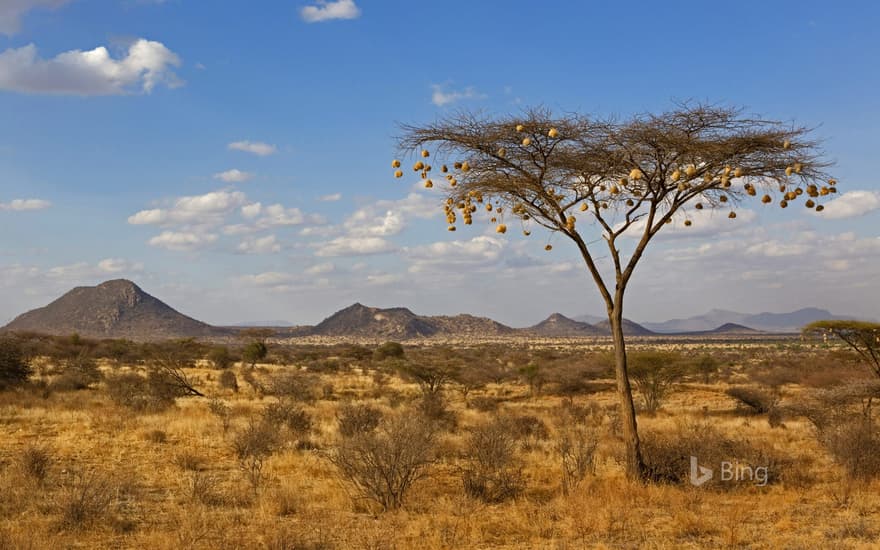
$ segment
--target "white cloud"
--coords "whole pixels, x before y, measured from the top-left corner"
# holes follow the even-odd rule
[[[53,9],[61,6],[70,0],[2,0],[0,3],[0,34],[5,34],[10,36],[16,33],[20,30],[22,16],[27,12],[35,8],[46,8]]]
[[[261,238],[247,239],[239,244],[237,248],[239,252],[250,254],[266,254],[277,253],[281,251],[281,245],[277,240],[275,235],[270,235]]]
[[[186,196],[176,199],[171,207],[166,209],[160,208],[145,210],[139,212],[129,217],[128,222],[134,225],[160,225],[181,224],[216,225],[222,222],[223,218],[233,210],[247,203],[245,193],[222,190],[195,196]]]
[[[100,272],[117,274],[115,273],[131,273],[143,271],[144,265],[141,263],[134,263],[124,259],[114,258],[108,258],[98,262],[97,267]]]
[[[24,211],[41,210],[49,208],[52,204],[48,201],[39,199],[16,199],[6,203],[0,203],[0,210],[17,211]]]
[[[242,216],[248,219],[252,219],[260,215],[262,208],[262,204],[259,202],[248,204],[249,205],[242,206],[241,210]]]
[[[194,250],[209,245],[217,240],[216,234],[203,234],[192,232],[182,232],[164,231],[159,235],[150,239],[149,244],[155,247],[176,251],[185,251]]]
[[[340,19],[354,19],[360,16],[361,12],[353,0],[338,0],[334,1],[322,0],[317,0],[317,5],[303,7],[300,12],[302,19],[307,22],[312,23]]]
[[[74,50],[62,53],[51,59],[42,59],[38,57],[36,46],[32,44],[16,49],[12,48],[0,53],[0,89],[26,93],[89,95],[116,95],[134,92],[150,92],[158,85],[163,84],[169,87],[177,87],[182,83],[170,69],[181,65],[179,57],[160,42],[138,39],[130,45],[125,56],[119,59],[112,58],[106,47],[98,47],[90,51]]]
[[[236,169],[231,169],[226,171],[214,174],[213,177],[228,183],[240,183],[245,182],[253,178],[254,174]]]
[[[825,204],[825,208],[823,212],[815,214],[818,216],[829,219],[838,219],[851,218],[861,216],[873,211],[880,209],[880,192],[874,191],[849,191]]]
[[[446,241],[404,249],[404,255],[414,262],[409,268],[410,272],[419,272],[439,269],[444,270],[458,270],[463,266],[478,266],[495,264],[501,259],[502,253],[506,245],[506,241],[498,238],[485,236],[479,236],[468,240]]]
[[[326,263],[317,264],[306,269],[305,273],[309,275],[317,275],[330,273],[335,270],[335,264],[328,262]]]
[[[236,150],[251,153],[260,156],[268,156],[277,152],[277,147],[263,142],[254,142],[243,140],[229,143],[227,147],[230,150]]]
[[[368,255],[386,253],[395,250],[394,244],[384,239],[377,237],[358,237],[342,236],[326,242],[314,245],[317,249],[316,256],[326,257]]]
[[[261,287],[272,287],[289,283],[293,281],[294,277],[290,274],[278,272],[264,272],[264,273],[249,275],[245,275],[238,278],[239,281],[249,285]]]
[[[477,92],[473,87],[468,87],[461,91],[451,90],[444,90],[444,85],[434,84],[432,87],[432,103],[438,106],[443,106],[463,100],[468,100],[485,99],[487,95]]]
[[[334,194],[329,194],[318,197],[318,200],[324,202],[332,202],[339,201],[342,197],[342,193],[332,193]]]
[[[392,210],[388,210],[378,216],[373,213],[371,208],[365,208],[357,211],[349,217],[344,224],[346,229],[353,235],[384,236],[391,236],[400,233],[405,226],[403,215],[400,211]]]

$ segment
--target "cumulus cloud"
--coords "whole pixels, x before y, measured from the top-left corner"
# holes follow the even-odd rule
[[[357,18],[361,15],[361,11],[353,0],[338,0],[334,1],[324,0],[317,0],[316,5],[308,6],[303,7],[300,11],[301,18],[308,23],[312,23],[340,19],[353,19]]]
[[[229,183],[240,183],[245,182],[253,178],[254,174],[236,169],[231,169],[226,171],[214,174],[213,177],[222,181]]]
[[[208,233],[204,234],[193,232],[184,232],[164,231],[159,235],[152,238],[148,241],[150,245],[159,248],[175,251],[191,251],[209,245],[217,240],[217,235]]]
[[[134,225],[163,225],[180,224],[213,225],[219,224],[228,213],[246,204],[246,197],[243,192],[221,190],[195,196],[186,196],[176,199],[171,207],[143,210],[129,217],[128,222]]]
[[[825,208],[823,212],[815,214],[818,216],[829,219],[838,219],[851,218],[861,216],[876,210],[880,209],[880,192],[876,191],[870,191],[858,190],[847,192],[825,204]]]
[[[253,142],[244,140],[230,143],[226,146],[230,150],[236,150],[251,153],[260,156],[268,156],[277,152],[277,146],[261,142]]]
[[[90,51],[74,50],[62,53],[51,59],[40,59],[35,44],[30,44],[17,49],[12,48],[0,53],[0,89],[24,93],[63,94],[88,96],[93,95],[116,95],[134,92],[150,93],[157,85],[176,87],[183,83],[170,68],[180,66],[181,62],[178,56],[161,43],[140,38],[132,43],[123,58],[114,59],[103,45]]]
[[[444,90],[444,85],[435,84],[431,86],[433,91],[431,99],[433,104],[441,107],[463,100],[470,100],[485,99],[487,95],[477,92],[473,87],[467,87],[463,90]]]
[[[395,250],[395,246],[391,242],[379,237],[361,237],[343,236],[321,243],[314,245],[317,249],[314,255],[324,257],[369,255],[386,253]]]
[[[246,205],[241,208],[241,212],[243,217],[250,219],[257,217],[261,213],[262,209],[262,204],[259,202]]]
[[[247,239],[239,244],[237,248],[239,252],[250,254],[270,254],[280,252],[282,248],[275,235],[267,235],[269,236],[259,238]]]
[[[306,269],[305,273],[309,275],[315,275],[331,273],[335,270],[335,264],[328,262],[314,265]]]
[[[342,193],[332,193],[334,194],[329,194],[318,197],[318,200],[324,202],[332,202],[339,201],[342,197]]]
[[[29,11],[36,8],[46,8],[51,9],[58,8],[70,0],[3,0],[0,4],[0,34],[12,35],[18,32],[21,26],[21,19],[24,14]]]
[[[98,262],[97,267],[100,272],[111,274],[126,273],[134,273],[143,271],[144,266],[143,263],[135,263],[124,259],[116,258],[108,258]]]
[[[49,208],[52,204],[48,201],[39,199],[16,199],[6,203],[0,203],[0,210],[15,211],[26,211],[41,210]]]
[[[404,249],[403,254],[413,262],[408,270],[412,273],[433,270],[458,270],[465,266],[474,267],[495,264],[501,259],[507,241],[498,238],[485,236],[480,236],[467,240],[445,241]]]

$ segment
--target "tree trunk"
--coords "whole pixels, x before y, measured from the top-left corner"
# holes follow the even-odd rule
[[[615,373],[622,425],[626,456],[626,471],[629,478],[635,480],[643,480],[645,473],[645,466],[641,452],[631,385],[628,376],[625,344],[623,332],[622,300],[618,299],[613,309],[609,313],[610,326],[614,344],[615,364]]]

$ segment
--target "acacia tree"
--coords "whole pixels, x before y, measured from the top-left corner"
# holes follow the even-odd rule
[[[636,267],[651,240],[675,218],[688,228],[693,224],[691,209],[731,207],[727,217],[737,217],[732,205],[762,190],[762,202],[769,205],[777,188],[782,209],[804,195],[806,207],[822,210],[816,198],[836,192],[836,182],[826,176],[817,143],[809,138],[810,129],[744,115],[741,109],[682,103],[666,113],[637,115],[625,120],[594,118],[576,113],[558,117],[545,108],[530,109],[519,116],[490,117],[464,112],[424,125],[403,125],[399,145],[403,152],[418,152],[421,158],[412,166],[427,187],[441,186],[447,196],[443,205],[449,231],[455,231],[459,216],[465,225],[471,225],[479,204],[501,235],[507,232],[506,218],[519,219],[528,237],[532,223],[564,236],[575,244],[606,305],[615,352],[615,372],[626,450],[627,474],[634,479],[645,475],[627,366],[623,326],[624,294]],[[601,241],[609,254],[610,266],[599,263]],[[403,177],[400,160],[392,161],[396,177]],[[436,172],[428,162],[431,156],[439,157]]]
[[[839,338],[860,355],[869,365],[876,377],[880,377],[880,323],[876,323],[851,320],[820,320],[809,324],[803,328],[803,335],[808,336],[820,336],[825,337],[829,335]]]

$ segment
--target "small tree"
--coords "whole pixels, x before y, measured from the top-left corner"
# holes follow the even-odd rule
[[[838,338],[859,354],[868,364],[875,376],[880,377],[880,324],[853,320],[821,320],[808,324],[803,330],[804,336],[819,336],[827,338],[828,335]]]
[[[15,339],[8,337],[0,337],[0,391],[22,385],[26,383],[31,373],[31,369],[24,355],[21,344]]]
[[[629,477],[645,479],[647,471],[641,454],[623,331],[623,306],[626,289],[650,241],[667,225],[693,226],[694,211],[709,208],[729,209],[728,218],[737,217],[732,205],[766,187],[760,201],[772,203],[771,188],[779,188],[782,209],[803,196],[807,207],[822,211],[817,198],[836,192],[836,180],[828,179],[815,142],[808,138],[809,129],[744,115],[739,109],[683,104],[666,113],[638,115],[625,120],[601,119],[574,114],[559,118],[545,109],[534,109],[517,116],[489,118],[463,112],[430,124],[404,126],[400,146],[403,151],[419,151],[420,159],[412,166],[427,188],[445,180],[446,199],[442,204],[449,231],[454,231],[459,220],[470,226],[478,209],[487,211],[499,234],[507,233],[509,219],[521,221],[526,237],[533,223],[572,240],[604,301],[614,344],[616,381],[626,452],[626,464]],[[596,242],[607,245],[608,263],[600,263]],[[428,163],[432,154],[441,157],[436,173]],[[396,178],[404,175],[397,160],[392,162]]]
[[[258,341],[252,341],[243,348],[242,353],[242,360],[253,368],[268,355],[268,349],[265,343]]]
[[[660,352],[637,352],[630,355],[630,375],[643,399],[646,412],[653,414],[659,409],[664,399],[680,379],[682,374],[681,359],[677,354]]]
[[[216,346],[209,351],[207,358],[212,364],[215,369],[226,369],[232,366],[234,360],[227,346]]]

